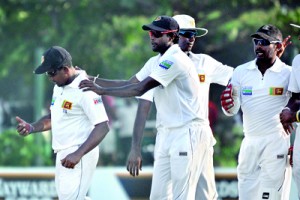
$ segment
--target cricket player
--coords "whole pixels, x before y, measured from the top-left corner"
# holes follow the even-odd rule
[[[79,83],[87,77],[86,73],[82,70],[76,70],[72,65],[72,57],[64,48],[57,46],[53,46],[44,53],[42,59],[42,64],[33,71],[37,74],[42,74],[46,73],[51,81],[55,84],[50,108],[51,113],[43,117],[39,120],[33,123],[28,123],[19,117],[15,117],[18,123],[17,130],[21,136],[27,136],[33,133],[52,130],[52,147],[56,155],[55,183],[58,196],[60,200],[79,200],[88,199],[86,196],[98,161],[99,153],[98,145],[109,131],[108,120],[102,101],[101,97],[92,92],[83,92],[78,87]]]
[[[291,163],[293,167],[293,177],[297,187],[298,193],[298,197],[300,200],[300,135],[299,137],[300,132],[300,128],[298,128],[300,120],[300,109],[299,105],[300,95],[300,54],[299,54],[294,57],[294,58],[292,62],[292,70],[289,84],[288,89],[291,93],[292,91],[292,96],[288,104],[282,111],[280,116],[281,120],[282,123],[287,133],[292,133],[290,132],[294,129],[292,123],[296,122],[296,131],[294,143],[292,148],[291,149],[292,155],[290,155],[291,157]],[[300,28],[300,26],[295,24],[291,24],[293,27]]]
[[[116,81],[122,87],[104,87],[104,84],[109,85],[108,81],[97,79],[98,86],[91,81],[87,80],[81,82],[80,87],[87,91],[93,91],[99,94],[123,97],[138,96],[155,87],[154,93],[154,97],[157,113],[157,132],[155,150],[155,157],[150,200],[165,199],[195,199],[195,194],[197,181],[207,157],[210,156],[208,151],[213,141],[213,136],[204,129],[199,112],[201,105],[198,92],[200,92],[199,79],[194,64],[182,50],[174,43],[179,29],[178,23],[172,17],[166,16],[160,16],[152,22],[142,27],[144,30],[149,32],[152,50],[160,54],[150,58],[141,70],[132,78],[134,83],[123,82],[123,86]]]
[[[280,30],[273,25],[269,24],[260,27],[255,33],[251,35],[253,42],[256,59],[239,66],[235,69],[230,83],[221,95],[221,102],[224,113],[229,116],[236,114],[241,106],[243,117],[244,138],[241,145],[239,154],[237,171],[238,175],[239,200],[254,200],[265,199],[276,200],[289,198],[289,187],[284,186],[284,184],[290,184],[290,177],[286,176],[286,172],[288,169],[287,155],[290,141],[289,136],[285,132],[280,122],[279,114],[287,103],[290,97],[287,92],[291,70],[291,67],[282,62],[276,55],[282,49],[282,34]],[[282,192],[285,187],[284,194]]]
[[[201,103],[200,115],[203,121],[204,130],[208,131],[208,133],[212,135],[212,131],[209,125],[208,114],[209,89],[211,83],[215,83],[226,86],[233,72],[233,68],[223,64],[206,54],[195,54],[191,52],[193,46],[196,39],[207,34],[207,29],[201,28],[197,28],[195,25],[195,20],[191,16],[182,14],[173,16],[173,17],[178,23],[180,28],[178,44],[182,50],[187,54],[194,64],[199,78],[199,82],[201,93],[199,93],[199,99]],[[137,176],[142,166],[141,163],[142,158],[141,155],[141,142],[146,121],[153,99],[153,89],[139,98],[139,106],[136,118],[133,134],[131,151],[129,155],[127,168],[131,175]],[[213,162],[213,145],[216,143],[213,141],[209,149],[210,154],[206,161],[200,176],[197,186],[196,195],[196,199],[205,199],[216,200],[218,196],[215,183],[215,178]]]

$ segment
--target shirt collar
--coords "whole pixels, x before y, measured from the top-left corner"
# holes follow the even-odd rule
[[[87,79],[87,76],[86,71],[82,70],[76,70],[77,75],[78,74],[72,82],[66,86],[64,87],[76,88],[80,88],[78,87],[80,82],[85,79]]]
[[[181,51],[180,46],[179,48],[178,44],[175,44],[170,47],[168,49],[165,53],[161,56],[160,61],[164,59],[164,58],[169,56],[179,51]]]
[[[276,59],[272,67],[269,68],[269,70],[276,72],[280,72],[281,70],[282,63],[280,59],[277,57],[276,58]],[[258,66],[256,64],[257,59],[255,59],[255,61],[254,59],[250,65],[248,65],[247,69],[251,70],[252,69],[258,69]]]

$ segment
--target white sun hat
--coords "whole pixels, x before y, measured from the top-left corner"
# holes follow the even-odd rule
[[[300,28],[300,26],[295,24],[289,24],[292,26],[298,28]]]
[[[172,17],[178,22],[180,30],[193,30],[197,31],[197,36],[195,37],[201,37],[207,34],[208,32],[208,30],[204,28],[196,28],[195,23],[195,22],[194,18],[188,15],[183,14],[179,15],[176,15]]]

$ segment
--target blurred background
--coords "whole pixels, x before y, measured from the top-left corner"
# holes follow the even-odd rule
[[[54,156],[51,149],[51,133],[47,132],[26,138],[19,137],[15,130],[16,123],[15,116],[17,115],[31,122],[48,112],[51,99],[53,85],[45,75],[34,75],[33,70],[40,64],[42,52],[54,45],[59,45],[67,49],[72,55],[74,65],[86,70],[88,74],[109,79],[128,79],[136,73],[151,56],[156,55],[151,49],[148,34],[142,30],[141,26],[152,21],[159,15],[166,15],[187,14],[195,18],[197,27],[203,27],[209,30],[207,35],[197,39],[193,49],[193,53],[205,53],[227,65],[235,67],[250,60],[254,59],[253,46],[250,37],[261,25],[271,23],[280,28],[284,36],[291,35],[293,44],[288,47],[281,59],[290,65],[294,56],[299,53],[300,43],[298,37],[300,30],[289,26],[290,23],[300,24],[300,0],[201,0],[174,0],[170,1],[162,0],[112,0],[108,1],[102,0],[0,0],[0,151],[0,167],[41,167],[54,165]],[[123,167],[125,172],[126,159],[131,138],[133,123],[137,107],[137,100],[133,98],[119,98],[104,96],[103,100],[110,119],[111,131],[100,145],[101,151],[98,165],[102,167]],[[215,147],[214,162],[216,167],[236,167],[238,151],[243,134],[240,116],[232,117],[226,117],[221,111],[219,96],[224,87],[212,84],[210,91],[210,118],[213,131],[218,142]],[[153,106],[147,122],[143,144],[143,166],[153,166],[153,148],[155,136],[155,106]]]

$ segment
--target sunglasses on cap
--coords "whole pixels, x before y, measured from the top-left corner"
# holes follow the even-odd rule
[[[185,37],[185,38],[189,38],[196,37],[197,36],[197,32],[196,31],[184,30],[180,30],[179,33],[179,35]]]
[[[279,41],[269,41],[265,39],[261,39],[253,38],[253,42],[255,45],[259,45],[258,44],[262,46],[269,46],[271,44],[282,43]]]
[[[57,75],[58,71],[59,71],[65,67],[61,67],[52,71],[49,71],[45,73],[48,77],[53,77]]]
[[[178,30],[170,30],[161,32],[161,31],[150,30],[149,32],[149,36],[152,37],[159,38],[163,36],[165,34],[173,32],[176,32]]]

